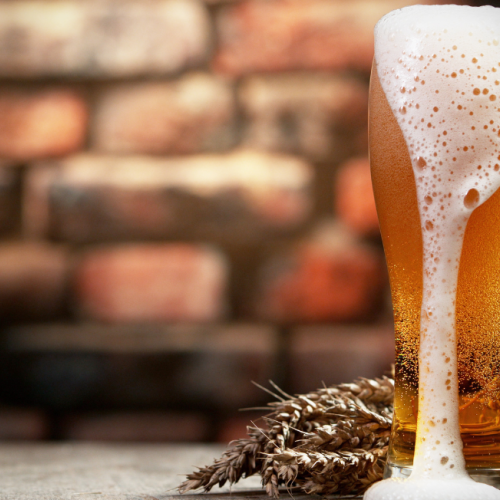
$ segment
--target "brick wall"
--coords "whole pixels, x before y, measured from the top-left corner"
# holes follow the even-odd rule
[[[366,122],[373,25],[386,12],[415,2],[408,0],[99,0],[19,0],[0,2],[0,312],[2,339],[0,376],[0,438],[55,438],[133,440],[228,440],[242,433],[247,420],[236,414],[236,408],[260,405],[270,398],[250,381],[266,384],[271,378],[289,392],[312,390],[324,383],[343,382],[359,375],[378,376],[390,367],[393,349],[389,293],[369,175]]]

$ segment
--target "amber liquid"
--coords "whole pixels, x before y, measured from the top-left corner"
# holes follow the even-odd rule
[[[370,157],[373,185],[390,280],[394,314],[396,346],[395,379],[395,411],[388,462],[391,466],[402,467],[412,466],[418,408],[418,358],[423,265],[421,228],[413,170],[403,135],[391,110],[374,69],[371,77],[369,130],[370,136]],[[459,270],[456,307],[457,348],[460,404],[460,423],[467,468],[500,468],[500,190],[472,213],[466,229]]]

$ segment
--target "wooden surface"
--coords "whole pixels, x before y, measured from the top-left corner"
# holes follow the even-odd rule
[[[239,500],[249,499],[262,500],[268,499],[261,489],[259,477],[251,477],[234,486],[230,495],[229,488],[216,489],[210,494],[195,494],[177,495],[176,487],[194,467],[209,464],[224,451],[221,446],[198,445],[194,446],[180,445],[118,445],[96,444],[5,444],[0,444],[0,500],[7,500],[219,500],[235,497]],[[291,498],[285,492],[281,498]],[[295,498],[310,498],[300,495]]]

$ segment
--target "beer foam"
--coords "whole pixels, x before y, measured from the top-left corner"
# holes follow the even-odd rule
[[[460,257],[466,225],[473,210],[487,200],[500,186],[500,9],[449,5],[413,6],[392,12],[380,20],[375,29],[375,62],[380,83],[405,139],[414,170],[423,241],[423,297],[422,301],[419,362],[419,408],[413,473],[406,482],[392,479],[377,484],[366,493],[365,498],[371,500],[405,498],[426,499],[491,498],[500,499],[500,492],[489,486],[474,483],[466,473],[459,426],[455,317],[455,305]]]

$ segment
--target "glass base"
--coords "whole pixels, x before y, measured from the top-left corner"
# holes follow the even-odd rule
[[[467,471],[472,479],[478,482],[490,485],[500,490],[500,468],[467,468]],[[389,478],[396,478],[405,479],[409,477],[412,471],[412,467],[406,466],[399,466],[387,463],[384,472],[384,479]]]

